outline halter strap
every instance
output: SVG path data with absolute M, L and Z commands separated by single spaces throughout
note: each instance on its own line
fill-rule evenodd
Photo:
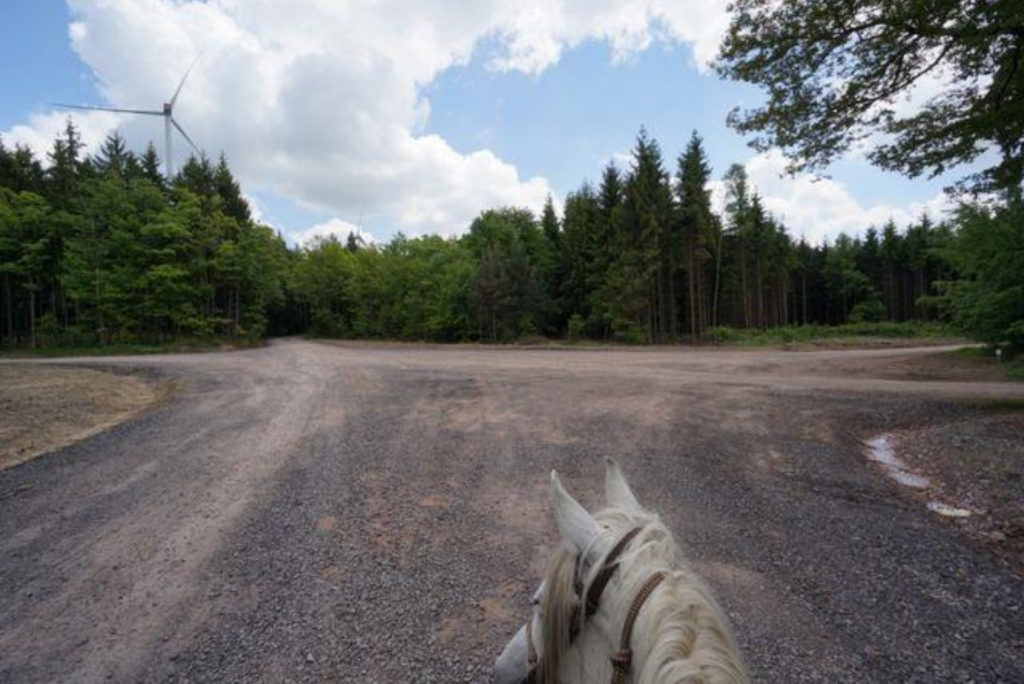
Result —
M 601 596 L 608 583 L 614 574 L 618 566 L 617 560 L 637 534 L 641 531 L 641 527 L 635 527 L 625 534 L 615 545 L 607 555 L 600 570 L 590 585 L 586 593 L 585 607 L 585 617 L 590 618 L 598 609 Z
M 620 538 L 606 556 L 597 574 L 586 590 L 585 596 L 579 595 L 583 605 L 583 618 L 580 617 L 580 607 L 575 608 L 570 619 L 570 643 L 575 640 L 585 621 L 591 617 L 598 610 L 601 597 L 607 585 L 618 568 L 618 560 L 629 544 L 640 532 L 642 528 L 637 527 L 630 530 Z M 581 588 L 576 591 L 582 595 Z M 578 564 L 580 559 L 576 558 Z
M 642 527 L 635 527 L 622 536 L 606 556 L 599 571 L 586 591 L 586 597 L 579 597 L 584 600 L 584 620 L 579 619 L 580 607 L 575 609 L 570 619 L 570 642 L 575 641 L 582 626 L 582 622 L 589 618 L 598 610 L 600 599 L 604 590 L 618 567 L 618 560 L 629 544 L 641 531 Z M 539 660 L 533 640 L 531 616 L 526 623 L 526 636 L 529 669 L 525 680 L 526 684 L 533 684 L 537 681 Z M 632 625 L 630 620 L 628 624 L 631 633 Z M 580 556 L 575 561 L 580 563 Z M 578 594 L 583 590 L 577 589 Z
M 665 578 L 667 574 L 663 571 L 657 571 L 646 580 L 630 605 L 623 627 L 620 643 L 620 650 L 609 658 L 613 668 L 611 684 L 621 684 L 625 681 L 631 667 L 632 659 L 631 639 L 633 627 L 641 609 L 650 596 Z

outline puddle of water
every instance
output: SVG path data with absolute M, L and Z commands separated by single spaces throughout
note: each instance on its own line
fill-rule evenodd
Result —
M 918 489 L 925 489 L 931 484 L 927 478 L 909 471 L 909 466 L 895 455 L 894 451 L 887 435 L 881 435 L 866 441 L 868 451 L 867 455 L 869 459 L 883 466 L 888 476 L 905 486 Z M 957 507 L 938 501 L 929 501 L 927 505 L 928 510 L 945 517 L 956 518 L 965 518 L 974 514 L 971 510 Z
M 927 508 L 931 511 L 946 517 L 959 518 L 965 518 L 971 516 L 973 511 L 967 509 L 955 507 L 938 501 L 932 501 L 927 504 Z
M 907 464 L 896 457 L 887 435 L 881 435 L 867 441 L 869 459 L 884 466 L 887 474 L 902 485 L 917 489 L 926 489 L 930 483 L 928 479 L 920 475 L 910 472 Z
M 904 464 L 895 457 L 887 435 L 882 435 L 866 441 L 870 451 L 868 455 L 871 460 L 894 467 L 903 467 Z
M 930 481 L 926 478 L 922 476 L 904 471 L 898 470 L 893 470 L 888 474 L 894 479 L 901 484 L 905 486 L 917 489 L 925 489 L 930 485 Z

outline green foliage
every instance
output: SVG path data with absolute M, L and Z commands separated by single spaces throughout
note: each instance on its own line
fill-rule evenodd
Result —
M 484 211 L 472 224 L 463 242 L 479 264 L 472 288 L 471 299 L 480 339 L 492 341 L 512 341 L 523 335 L 542 332 L 548 323 L 550 295 L 548 285 L 555 248 L 529 212 L 521 209 L 506 209 Z
M 922 219 L 901 234 L 895 226 L 862 239 L 840 236 L 834 245 L 793 244 L 782 224 L 769 214 L 740 166 L 731 169 L 726 178 L 728 201 L 725 220 L 713 214 L 709 199 L 710 172 L 699 136 L 694 134 L 680 159 L 676 186 L 670 185 L 658 145 L 641 131 L 628 173 L 608 165 L 596 192 L 587 182 L 567 196 L 562 218 L 548 201 L 539 221 L 523 209 L 506 208 L 481 212 L 460 240 L 397 237 L 387 245 L 363 245 L 353 236 L 318 240 L 293 253 L 285 300 L 307 315 L 312 333 L 330 336 L 452 341 L 471 340 L 504 342 L 555 337 L 604 339 L 633 344 L 685 338 L 699 340 L 711 329 L 716 339 L 729 335 L 721 325 L 768 330 L 797 323 L 840 324 L 852 319 L 867 322 L 937 318 L 939 307 L 918 305 L 920 299 L 939 295 L 932 285 L 937 274 L 951 272 L 948 261 L 932 252 L 949 237 L 947 229 Z M 198 167 L 189 175 L 201 183 L 204 175 Z
M 583 338 L 585 329 L 585 319 L 578 313 L 574 313 L 568 321 L 566 337 L 568 341 L 578 341 Z
M 885 306 L 879 298 L 872 298 L 858 303 L 853 307 L 848 318 L 850 323 L 876 323 L 884 321 L 886 316 L 886 311 Z
M 147 354 L 194 353 L 241 349 L 258 346 L 262 341 L 214 337 L 191 338 L 183 337 L 173 341 L 158 343 L 112 343 L 100 346 L 92 342 L 78 341 L 66 328 L 57 342 L 51 345 L 39 346 L 35 348 L 17 348 L 7 349 L 0 343 L 0 358 L 41 358 L 75 356 L 141 355 Z
M 371 246 L 352 251 L 332 236 L 317 240 L 303 248 L 295 273 L 299 296 L 312 308 L 312 333 L 331 337 L 365 337 L 416 340 L 458 341 L 470 338 L 476 327 L 470 304 L 470 292 L 478 271 L 470 250 L 463 242 L 433 236 L 411 239 L 400 236 L 383 248 Z
M 965 207 L 953 224 L 933 224 L 925 216 L 901 230 L 893 224 L 819 245 L 793 241 L 780 221 L 770 214 L 741 166 L 733 165 L 725 175 L 726 205 L 723 217 L 712 212 L 709 194 L 711 172 L 700 136 L 694 133 L 677 161 L 673 184 L 657 142 L 641 129 L 628 171 L 608 164 L 596 189 L 586 182 L 566 197 L 562 217 L 549 198 L 539 219 L 525 209 L 509 207 L 483 211 L 460 239 L 397 236 L 386 245 L 368 244 L 355 235 L 322 238 L 292 249 L 270 228 L 255 222 L 225 159 L 190 158 L 170 184 L 159 176 L 159 160 L 151 147 L 138 158 L 116 134 L 108 137 L 96 158 L 82 158 L 77 132 L 69 125 L 55 143 L 46 172 L 27 150 L 0 148 L 0 338 L 4 347 L 160 344 L 186 339 L 228 338 L 242 344 L 273 334 L 307 332 L 322 336 L 444 341 L 525 342 L 554 338 L 611 340 L 631 344 L 678 341 L 802 341 L 819 337 L 933 334 L 933 323 L 950 315 L 962 330 L 986 340 L 1019 345 L 1024 337 L 1022 227 L 1020 206 Z
M 1019 349 L 1015 350 L 990 345 L 982 346 L 967 347 L 953 351 L 951 355 L 966 359 L 989 366 L 994 366 L 1000 369 L 1008 380 L 1024 381 L 1024 356 Z M 1024 400 L 1004 400 L 1016 403 L 1015 408 L 1024 408 Z
M 942 283 L 953 323 L 980 340 L 994 344 L 1007 344 L 1016 349 L 1024 349 L 1024 203 L 1013 201 L 1008 205 L 990 209 L 983 206 L 962 206 L 956 218 L 957 231 L 943 252 L 955 266 L 962 278 Z
M 268 310 L 284 298 L 288 249 L 271 229 L 255 224 L 224 159 L 215 170 L 205 159 L 191 159 L 170 188 L 159 175 L 159 161 L 151 146 L 140 160 L 116 133 L 109 135 L 95 158 L 82 158 L 78 133 L 70 122 L 50 152 L 51 167 L 37 179 L 38 166 L 24 150 L 7 151 L 0 143 L 0 335 L 8 346 L 68 345 L 154 342 L 215 335 L 254 339 L 262 336 L 268 325 Z
M 715 266 L 720 268 L 721 224 L 712 213 L 709 186 L 711 172 L 700 136 L 694 131 L 684 153 L 678 160 L 676 227 L 670 236 L 668 265 L 670 296 L 674 301 L 677 284 L 686 291 L 686 310 L 689 314 L 689 328 L 692 340 L 699 340 L 705 328 L 717 314 L 716 309 L 702 293 L 711 286 L 710 264 L 712 257 L 716 258 Z M 675 337 L 677 317 L 671 319 L 673 337 Z M 685 279 L 678 278 L 681 270 L 686 275 Z
M 1019 68 L 1024 44 L 1024 16 L 1017 1 L 965 2 L 954 0 L 915 2 L 823 0 L 736 0 L 730 5 L 731 25 L 722 46 L 718 66 L 720 75 L 762 87 L 768 96 L 764 104 L 749 110 L 732 112 L 728 122 L 741 132 L 759 134 L 752 142 L 757 149 L 782 148 L 791 159 L 791 170 L 821 169 L 873 133 L 883 133 L 868 158 L 884 168 L 914 176 L 935 175 L 978 158 L 988 147 L 1000 150 L 999 161 L 968 181 L 971 185 L 1019 192 L 1024 174 L 1024 69 Z M 894 104 L 925 78 L 936 73 L 955 80 L 956 85 L 943 89 L 916 111 L 902 113 Z
M 842 325 L 810 325 L 786 326 L 767 330 L 743 329 L 721 326 L 708 330 L 708 338 L 712 343 L 727 345 L 746 345 L 757 346 L 764 345 L 856 342 L 872 338 L 905 339 L 928 338 L 954 338 L 957 331 L 942 323 L 913 321 L 900 323 L 883 321 L 872 323 L 850 323 Z

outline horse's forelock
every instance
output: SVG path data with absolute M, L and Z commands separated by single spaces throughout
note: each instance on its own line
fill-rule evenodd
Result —
M 613 539 L 635 525 L 643 528 L 619 558 L 621 568 L 614 578 L 614 588 L 629 601 L 649 577 L 648 568 L 675 567 L 660 593 L 653 597 L 645 610 L 648 616 L 647 625 L 638 625 L 633 638 L 646 638 L 653 644 L 649 663 L 635 663 L 637 679 L 644 681 L 674 681 L 703 678 L 716 682 L 744 682 L 749 680 L 726 618 L 705 585 L 678 556 L 676 544 L 669 530 L 656 514 L 609 507 L 594 516 Z M 542 683 L 555 683 L 570 646 L 571 622 L 581 601 L 575 592 L 576 556 L 560 548 L 552 558 L 545 575 L 546 587 L 541 609 L 542 645 L 540 679 Z M 583 579 L 585 587 L 600 568 L 595 564 Z
M 571 623 L 574 618 L 582 619 L 580 604 L 581 600 L 576 591 L 577 576 L 577 556 L 561 547 L 550 560 L 545 576 L 546 589 L 541 608 L 542 645 L 541 672 L 542 682 L 556 683 L 563 657 L 571 645 L 570 636 L 573 630 Z M 607 529 L 628 528 L 630 524 L 636 521 L 636 512 L 617 508 L 608 508 L 597 514 Z
M 576 558 L 566 550 L 560 549 L 554 555 L 549 565 L 546 575 L 546 589 L 541 608 L 541 619 L 543 647 L 541 661 L 541 683 L 556 683 L 562 658 L 570 643 L 571 622 L 579 604 L 575 589 Z

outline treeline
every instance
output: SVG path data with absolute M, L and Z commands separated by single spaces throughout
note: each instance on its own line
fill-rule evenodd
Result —
M 946 254 L 953 230 L 924 218 L 900 231 L 891 221 L 880 230 L 869 228 L 862 239 L 844 235 L 819 245 L 794 240 L 781 222 L 767 211 L 741 166 L 735 165 L 725 174 L 726 204 L 723 216 L 712 211 L 710 192 L 711 173 L 700 138 L 695 133 L 669 173 L 657 142 L 640 131 L 628 172 L 608 164 L 597 187 L 585 183 L 567 197 L 561 218 L 549 201 L 538 219 L 522 208 L 487 210 L 472 223 L 467 234 L 457 239 L 398 237 L 385 246 L 362 246 L 353 237 L 345 244 L 330 237 L 303 248 L 296 269 L 298 290 L 316 334 L 407 339 L 508 341 L 530 336 L 606 339 L 633 342 L 701 341 L 716 326 L 764 329 L 795 324 L 837 324 L 860 321 L 932 320 L 944 315 L 939 284 L 956 275 Z
M 111 342 L 160 342 L 185 337 L 258 337 L 288 324 L 289 264 L 294 255 L 275 231 L 252 220 L 249 207 L 223 158 L 215 166 L 206 159 L 189 159 L 171 184 L 160 174 L 160 161 L 151 145 L 141 157 L 131 152 L 116 133 L 108 137 L 96 156 L 84 157 L 78 132 L 71 123 L 54 143 L 46 169 L 26 148 L 7 149 L 0 140 L 0 328 L 6 346 L 88 345 Z
M 94 157 L 83 157 L 77 132 L 70 123 L 50 153 L 46 169 L 26 148 L 0 148 L 0 328 L 5 346 L 76 345 L 219 337 L 248 338 L 309 331 L 317 335 L 415 340 L 503 342 L 531 337 L 612 340 L 636 343 L 719 340 L 725 327 L 767 330 L 787 325 L 922 320 L 947 320 L 980 339 L 1024 346 L 1024 214 L 1019 199 L 964 207 L 951 222 L 935 224 L 925 216 L 908 226 L 867 227 L 862 237 L 841 236 L 819 245 L 793 238 L 779 218 L 771 215 L 739 164 L 724 174 L 725 210 L 713 211 L 710 194 L 712 177 L 700 137 L 695 133 L 669 169 L 658 143 L 641 130 L 627 170 L 609 163 L 596 186 L 586 182 L 567 196 L 561 217 L 549 199 L 539 218 L 522 208 L 485 210 L 459 238 L 398 236 L 384 245 L 365 245 L 356 236 L 323 238 L 295 248 L 254 219 L 225 160 L 190 159 L 170 184 L 162 177 L 152 145 L 142 156 L 132 153 L 114 133 Z

